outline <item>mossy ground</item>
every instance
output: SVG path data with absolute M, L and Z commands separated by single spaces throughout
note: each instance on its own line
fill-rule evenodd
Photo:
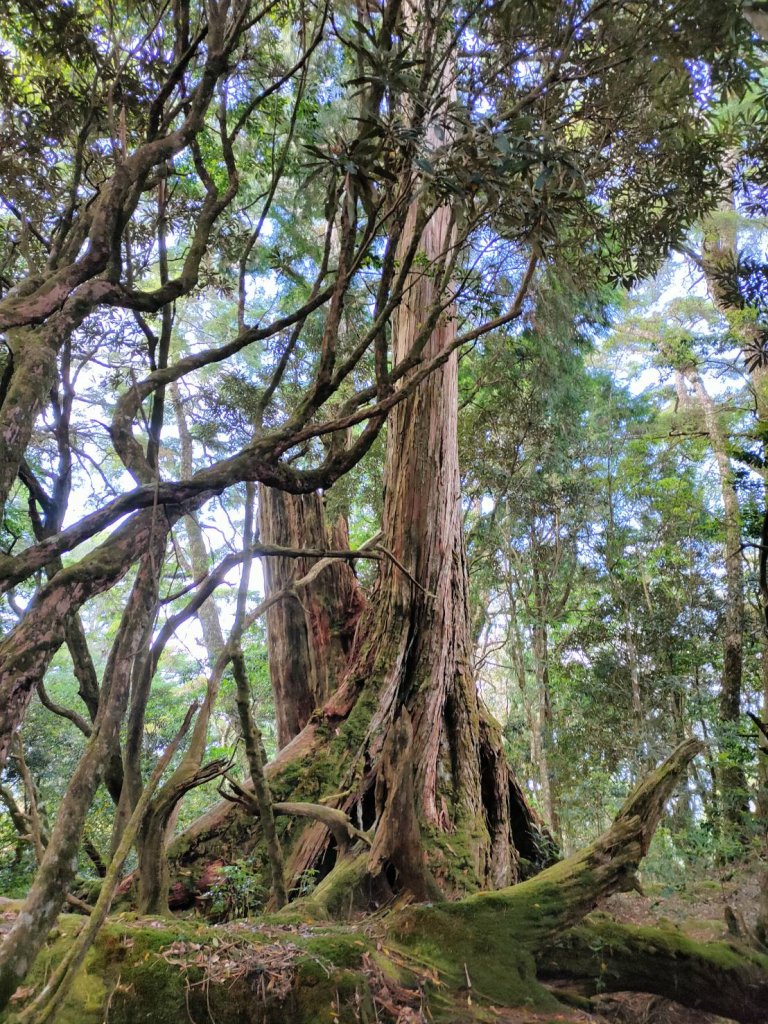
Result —
M 426 1008 L 435 1024 L 512 1024 L 591 1020 L 581 1010 L 566 1007 L 537 980 L 535 950 L 547 918 L 555 912 L 553 889 L 534 880 L 509 890 L 475 895 L 459 903 L 414 906 L 366 923 L 341 925 L 302 919 L 300 912 L 222 926 L 210 926 L 191 920 L 142 918 L 132 914 L 119 914 L 108 920 L 56 1020 L 58 1024 L 177 1024 L 190 1019 L 200 1024 L 384 1024 L 396 1019 L 390 1007 Z M 603 915 L 596 915 L 550 943 L 581 963 L 580 977 L 592 967 L 599 983 L 603 949 L 621 957 L 623 943 L 632 942 L 627 959 L 635 955 L 636 943 L 686 965 L 702 958 L 722 971 L 737 970 L 745 957 L 727 945 L 697 943 L 674 928 L 628 928 Z M 64 914 L 28 980 L 29 995 L 39 988 L 68 947 L 83 918 Z M 768 959 L 755 955 L 753 966 L 768 978 Z
M 356 926 L 287 923 L 280 914 L 261 921 L 215 927 L 182 920 L 156 920 L 120 913 L 104 926 L 56 1020 L 61 1024 L 141 1024 L 176 1024 L 190 1018 L 200 1024 L 283 1024 L 374 1024 L 392 1019 L 381 1006 L 399 999 L 412 1006 L 428 1003 L 435 1022 L 482 1020 L 483 1002 L 547 1009 L 559 1005 L 535 980 L 531 957 L 514 954 L 508 964 L 488 963 L 479 942 L 462 929 L 449 934 L 439 932 L 417 943 L 390 942 L 381 926 L 370 933 Z M 65 914 L 28 978 L 28 996 L 38 991 L 70 943 L 83 918 Z M 225 957 L 229 944 L 252 945 L 254 971 L 206 985 L 203 959 Z M 277 1000 L 271 993 L 269 978 L 260 971 L 259 962 L 281 947 L 290 952 L 291 988 Z M 472 1000 L 465 993 L 465 961 L 472 980 Z M 11 1014 L 0 1019 L 11 1024 Z
M 272 923 L 244 923 L 227 927 L 212 927 L 188 921 L 143 919 L 131 914 L 112 917 L 102 930 L 57 1017 L 57 1024 L 136 1024 L 145 1021 L 155 1024 L 175 1024 L 190 1019 L 202 1024 L 275 1024 L 287 1021 L 297 1024 L 373 1024 L 378 1018 L 371 988 L 383 974 L 384 962 L 373 943 L 356 929 L 292 927 L 273 918 Z M 64 954 L 83 919 L 64 914 L 33 969 L 24 990 L 28 998 L 36 993 Z M 261 967 L 284 952 L 290 983 L 281 990 L 273 986 L 274 977 Z M 242 968 L 243 961 L 232 961 L 232 975 L 227 977 L 228 948 L 248 949 L 248 968 Z M 203 963 L 221 963 L 220 977 L 208 982 Z M 402 985 L 405 975 L 400 968 L 387 965 L 393 980 Z M 13 1021 L 13 1009 L 24 1006 L 22 999 L 0 1021 L 5 1024 Z

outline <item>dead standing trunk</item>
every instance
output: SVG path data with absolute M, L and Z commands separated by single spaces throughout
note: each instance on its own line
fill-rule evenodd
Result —
M 340 560 L 328 567 L 309 587 L 274 604 L 266 614 L 270 675 L 275 703 L 278 746 L 282 748 L 304 728 L 313 712 L 323 704 L 336 689 L 347 661 L 359 613 L 362 607 L 362 595 L 351 565 Z M 326 525 L 322 497 L 317 493 L 295 495 L 262 485 L 259 489 L 260 538 L 265 543 L 291 548 L 344 549 L 348 547 L 346 525 L 340 520 L 331 532 Z M 267 598 L 280 591 L 291 581 L 305 576 L 314 560 L 272 556 L 263 561 Z

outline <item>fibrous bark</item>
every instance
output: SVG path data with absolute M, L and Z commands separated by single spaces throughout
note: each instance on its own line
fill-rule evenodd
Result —
M 507 885 L 520 879 L 520 856 L 541 865 L 549 854 L 536 843 L 543 831 L 506 765 L 499 731 L 479 702 L 473 672 L 466 561 L 463 544 L 457 438 L 458 362 L 455 351 L 392 414 L 389 421 L 383 532 L 387 552 L 371 601 L 361 615 L 344 681 L 317 716 L 281 753 L 269 773 L 279 799 L 319 799 L 337 793 L 336 805 L 364 829 L 382 827 L 369 867 L 397 891 L 412 885 L 423 897 L 432 878 L 446 894 Z M 421 315 L 436 308 L 438 270 L 450 249 L 451 214 L 443 207 L 426 226 L 421 243 L 432 267 L 413 271 L 394 325 L 396 359 L 405 358 L 422 326 Z M 215 808 L 174 845 L 174 854 L 185 871 L 195 870 L 205 859 L 249 849 L 257 839 L 247 815 L 239 809 Z M 294 844 L 286 869 L 293 882 L 309 871 L 328 872 L 335 858 L 326 827 L 319 823 L 305 830 Z M 424 843 L 405 842 L 375 795 L 401 772 L 412 777 L 412 810 L 400 805 L 408 821 L 419 827 Z M 450 310 L 437 319 L 423 356 L 428 360 L 449 349 L 456 333 Z M 407 715 L 412 733 L 409 744 L 391 742 L 390 734 L 402 729 Z M 407 238 L 417 214 L 413 209 L 403 235 Z M 296 792 L 295 774 L 306 789 Z
M 413 739 L 401 769 L 413 773 L 414 816 L 435 842 L 426 842 L 433 863 L 404 863 L 397 833 L 377 845 L 378 864 L 391 857 L 400 877 L 422 878 L 428 869 L 447 892 L 480 885 L 501 886 L 518 878 L 518 854 L 511 839 L 509 788 L 505 787 L 483 740 L 483 721 L 487 716 L 478 699 L 473 671 L 466 560 L 463 542 L 457 436 L 458 400 L 458 359 L 455 352 L 389 417 L 383 524 L 384 544 L 397 561 L 383 564 L 374 595 L 358 626 L 358 639 L 345 682 L 326 707 L 327 716 L 343 718 L 361 694 L 376 705 L 357 757 L 362 769 L 358 800 L 376 789 L 381 772 L 395 770 L 383 753 L 401 715 L 410 718 Z M 435 308 L 438 271 L 451 245 L 452 220 L 449 208 L 441 208 L 424 229 L 421 245 L 431 267 L 414 271 L 394 322 L 394 359 L 405 358 L 425 311 Z M 449 347 L 456 333 L 450 309 L 436 322 L 424 355 L 429 359 Z M 462 845 L 466 860 L 464 878 L 455 877 L 439 853 L 442 835 L 446 844 Z M 407 239 L 416 211 L 411 210 L 404 234 Z
M 289 596 L 272 606 L 266 614 L 270 677 L 275 701 L 278 746 L 282 747 L 301 731 L 314 711 L 324 703 L 338 686 L 349 652 L 362 602 L 362 595 L 351 565 L 338 560 L 300 594 Z M 303 495 L 295 495 L 262 485 L 259 489 L 260 538 L 266 544 L 275 544 L 290 548 L 343 549 L 348 546 L 346 524 L 340 520 L 331 531 L 326 525 L 322 496 L 316 492 Z M 306 558 L 268 557 L 263 563 L 267 597 L 277 593 L 292 580 L 303 577 L 313 563 Z

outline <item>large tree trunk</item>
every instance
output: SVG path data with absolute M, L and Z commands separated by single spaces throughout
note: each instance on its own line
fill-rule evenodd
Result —
M 270 676 L 275 702 L 278 746 L 283 747 L 303 729 L 316 709 L 322 706 L 337 687 L 346 664 L 362 602 L 362 595 L 351 564 L 339 560 L 300 593 L 285 597 L 269 609 L 266 617 Z M 341 519 L 331 531 L 326 525 L 322 496 L 317 493 L 295 495 L 262 485 L 259 489 L 260 538 L 262 542 L 290 548 L 343 549 L 349 546 L 346 525 Z M 282 590 L 290 581 L 305 576 L 313 562 L 309 559 L 271 556 L 263 562 L 267 598 Z
M 396 873 L 396 886 L 406 879 L 433 877 L 446 892 L 506 885 L 518 878 L 518 855 L 511 836 L 509 779 L 498 732 L 479 703 L 473 672 L 466 561 L 463 542 L 457 436 L 458 406 L 458 362 L 455 353 L 395 410 L 389 422 L 383 523 L 384 543 L 394 559 L 383 564 L 374 596 L 360 622 L 357 648 L 345 684 L 326 709 L 343 714 L 352 695 L 364 690 L 369 702 L 375 693 L 376 704 L 361 752 L 366 766 L 360 793 L 376 794 L 368 803 L 377 828 L 374 863 Z M 395 362 L 404 358 L 436 297 L 434 267 L 450 245 L 451 215 L 444 207 L 433 216 L 422 235 L 422 250 L 432 267 L 414 271 L 393 325 Z M 456 332 L 450 308 L 434 328 L 423 357 L 431 359 L 451 344 Z M 385 813 L 395 780 L 412 778 L 412 806 L 402 805 L 397 816 Z M 417 212 L 413 208 L 404 235 L 408 239 Z M 414 840 L 405 848 L 401 837 L 411 828 Z M 452 865 L 461 850 L 461 872 Z M 419 896 L 430 890 L 428 881 Z
M 536 841 L 543 831 L 506 763 L 499 729 L 479 703 L 473 671 L 466 562 L 463 543 L 457 437 L 458 367 L 455 353 L 395 409 L 389 422 L 383 524 L 384 546 L 391 556 L 383 561 L 375 591 L 360 619 L 346 676 L 321 713 L 282 752 L 269 771 L 277 800 L 317 800 L 330 798 L 363 829 L 375 828 L 375 840 L 360 887 L 375 901 L 405 888 L 422 898 L 436 894 L 435 882 L 446 895 L 507 885 L 521 878 L 521 858 L 542 864 L 547 858 Z M 173 845 L 173 854 L 186 873 L 218 857 L 240 855 L 258 840 L 248 813 L 220 807 L 208 814 Z M 395 361 L 403 358 L 436 299 L 434 267 L 414 271 L 393 326 Z M 325 825 L 315 824 L 305 828 L 291 850 L 286 876 L 294 882 L 311 870 L 326 874 L 337 859 Z M 449 244 L 451 212 L 445 207 L 435 214 L 423 233 L 422 248 L 430 263 L 437 263 Z M 453 342 L 455 326 L 449 309 L 434 328 L 423 358 L 436 356 Z M 412 231 L 417 211 L 412 210 L 405 237 Z
M 445 353 L 445 360 L 389 415 L 382 526 L 385 552 L 374 594 L 360 617 L 343 681 L 318 715 L 281 752 L 272 774 L 277 800 L 328 800 L 376 837 L 357 886 L 375 902 L 406 889 L 418 898 L 505 886 L 520 879 L 522 857 L 540 863 L 546 860 L 536 841 L 543 831 L 506 763 L 500 731 L 480 703 L 475 685 L 466 557 L 463 542 L 458 447 L 458 353 L 450 349 L 456 337 L 455 310 L 445 304 L 454 237 L 452 210 L 444 204 L 424 224 L 418 202 L 408 211 L 398 250 L 402 260 L 418 244 L 419 258 L 413 262 L 402 299 L 392 316 L 392 360 L 395 367 L 410 356 L 430 329 L 420 356 L 423 364 Z M 235 848 L 254 841 L 241 817 L 218 810 L 213 811 L 176 845 L 176 854 L 188 863 L 222 849 L 221 840 Z M 307 827 L 294 844 L 287 866 L 287 879 L 296 881 L 311 869 L 327 875 L 334 864 L 345 870 L 322 823 Z M 268 538 L 304 546 L 313 540 L 301 518 L 311 497 L 299 500 L 262 491 L 262 540 L 269 520 L 283 517 L 282 533 Z M 281 627 L 280 650 L 269 653 L 282 665 L 301 636 L 301 616 Z M 378 367 L 379 388 L 387 389 L 386 364 Z M 405 373 L 396 386 L 407 387 L 415 368 Z M 319 678 L 311 665 L 304 678 Z M 286 714 L 278 694 L 278 716 Z
M 365 621 L 377 663 L 391 666 L 384 679 L 376 718 L 383 728 L 369 752 L 374 760 L 384 745 L 386 730 L 405 708 L 413 723 L 412 761 L 418 818 L 444 833 L 459 829 L 471 836 L 470 863 L 478 881 L 493 880 L 502 885 L 513 869 L 505 842 L 496 849 L 483 808 L 480 715 L 473 671 L 469 616 L 467 571 L 462 532 L 457 435 L 458 399 L 458 363 L 455 355 L 423 383 L 411 399 L 397 407 L 389 423 L 383 528 L 388 549 L 409 572 L 415 584 L 393 562 L 384 566 L 371 613 Z M 433 278 L 428 272 L 416 272 L 395 324 L 395 361 L 407 354 L 422 317 L 435 301 Z M 447 208 L 438 211 L 424 232 L 423 249 L 430 261 L 437 260 L 449 244 L 450 217 Z M 453 341 L 455 327 L 449 310 L 433 332 L 424 357 L 430 359 Z M 487 814 L 505 813 L 503 806 L 487 807 Z M 487 794 L 493 804 L 501 805 L 500 794 Z

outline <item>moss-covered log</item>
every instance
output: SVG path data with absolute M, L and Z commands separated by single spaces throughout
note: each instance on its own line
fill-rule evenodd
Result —
M 522 883 L 494 892 L 479 893 L 456 903 L 414 906 L 394 917 L 389 926 L 389 937 L 441 971 L 442 975 L 458 985 L 468 972 L 476 994 L 497 1003 L 514 1005 L 529 1000 L 544 1007 L 551 1004 L 552 997 L 536 980 L 536 959 L 562 933 L 581 921 L 604 895 L 634 887 L 637 868 L 646 853 L 666 803 L 701 745 L 693 739 L 683 742 L 663 764 L 653 772 L 631 794 L 611 827 L 587 848 Z
M 730 944 L 696 942 L 676 930 L 624 925 L 601 915 L 596 915 L 559 937 L 536 957 L 541 978 L 568 978 L 580 983 L 590 995 L 600 992 L 637 991 L 660 995 L 698 1010 L 724 1016 L 750 1024 L 766 1024 L 768 1020 L 768 957 L 749 948 Z

